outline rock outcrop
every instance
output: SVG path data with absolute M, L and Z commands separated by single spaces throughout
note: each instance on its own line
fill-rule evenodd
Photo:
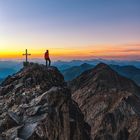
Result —
M 91 131 L 92 139 L 95 140 L 139 140 L 140 138 L 140 88 L 132 81 L 126 78 L 121 76 L 116 72 L 109 67 L 108 65 L 101 63 L 94 68 L 83 73 L 78 77 L 71 82 L 70 85 L 72 91 L 72 95 L 73 99 L 77 102 L 84 115 L 86 120 L 91 127 Z
M 84 117 L 79 108 L 77 104 L 71 99 L 71 95 L 70 91 L 67 87 L 63 77 L 57 69 L 58 68 L 52 67 L 46 68 L 45 66 L 36 64 L 30 64 L 30 65 L 11 77 L 9 77 L 1 84 L 0 89 L 0 140 L 90 140 L 90 126 L 84 121 Z

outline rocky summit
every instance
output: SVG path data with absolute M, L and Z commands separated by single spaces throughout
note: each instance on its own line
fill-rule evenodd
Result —
M 52 67 L 47 68 L 43 65 L 35 64 L 31 64 L 20 71 L 12 76 L 9 76 L 0 86 L 0 140 L 90 140 L 90 126 L 84 121 L 84 117 L 79 108 L 76 102 L 71 99 L 71 95 L 70 91 L 66 85 L 63 77 L 57 69 L 58 68 Z
M 84 115 L 86 120 L 91 127 L 91 134 L 92 140 L 140 140 L 140 87 L 139 87 L 132 81 L 126 78 L 121 76 L 107 65 L 102 63 L 100 63 L 93 69 L 87 71 L 83 73 L 78 77 L 71 82 L 70 81 L 70 86 L 72 91 L 72 95 L 73 99 L 77 102 Z

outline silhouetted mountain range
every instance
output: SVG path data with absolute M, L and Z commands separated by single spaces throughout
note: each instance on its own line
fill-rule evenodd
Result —
M 137 86 L 133 81 L 126 78 L 120 75 L 108 66 L 108 65 L 101 63 L 94 68 L 86 71 L 79 76 L 77 78 L 70 82 L 70 86 L 72 91 L 72 95 L 73 99 L 77 102 L 85 117 L 85 119 L 89 124 L 91 127 L 91 135 L 93 140 L 139 140 L 140 138 L 140 126 L 139 128 L 140 120 L 140 87 Z
M 133 80 L 138 84 L 140 85 L 140 69 L 133 66 L 124 66 L 114 65 L 110 65 L 110 67 L 116 71 L 123 76 L 124 76 Z M 75 66 L 68 69 L 63 70 L 61 71 L 64 76 L 65 80 L 68 81 L 72 80 L 78 76 L 83 72 L 87 70 L 95 67 L 94 65 L 90 65 L 90 64 L 85 63 L 79 66 Z
M 75 78 L 83 72 L 94 67 L 95 66 L 93 66 L 89 64 L 85 63 L 79 66 L 74 66 L 72 67 L 61 71 L 64 76 L 65 80 L 67 81 L 71 80 Z
M 140 69 L 133 66 L 122 66 L 114 65 L 110 65 L 112 69 L 116 70 L 118 73 L 126 77 L 131 79 L 136 82 L 136 83 L 140 85 Z
M 20 70 L 18 69 L 22 68 L 22 62 L 14 61 L 0 61 L 0 68 L 12 68 L 16 70 Z
M 83 64 L 84 63 L 86 63 L 92 65 L 96 65 L 100 63 L 105 63 L 109 65 L 116 65 L 125 66 L 130 65 L 134 66 L 138 68 L 140 68 L 140 61 L 136 61 L 122 60 L 114 60 L 98 59 L 90 59 L 88 60 L 80 60 L 64 61 L 59 61 L 53 62 L 53 65 L 59 68 L 59 70 L 62 70 L 67 69 L 74 66 L 79 66 Z
M 4 78 L 8 76 L 6 75 L 10 75 L 16 73 L 16 70 L 12 68 L 0 68 L 0 78 Z
M 129 66 L 127 65 L 133 66 L 137 68 L 140 68 L 140 61 L 130 61 L 114 60 L 96 59 L 93 59 L 89 60 L 81 60 L 63 61 L 58 61 L 52 62 L 52 65 L 56 66 L 64 75 L 65 76 L 65 80 L 71 80 L 83 72 L 88 69 L 88 66 L 87 66 L 84 68 L 79 65 L 85 64 L 88 64 L 89 66 L 89 68 L 91 68 L 98 64 L 98 63 L 102 62 L 106 63 L 110 65 L 125 66 Z M 0 72 L 0 79 L 5 79 L 8 75 L 12 75 L 14 73 L 18 71 L 22 68 L 22 62 L 16 61 L 0 61 L 0 69 L 4 69 L 8 72 L 1 71 L 3 72 Z M 131 75 L 130 72 L 127 74 L 124 75 L 131 79 L 132 79 L 138 83 L 139 83 L 139 72 L 136 76 L 135 72 L 133 73 L 135 74 Z M 46 62 L 42 59 L 31 59 L 31 61 L 41 63 L 39 64 L 43 64 Z M 121 67 L 121 72 L 120 69 L 115 67 L 118 72 L 123 75 L 125 72 Z M 135 69 L 132 69 L 133 72 L 133 70 L 135 71 Z M 72 68 L 73 66 L 74 68 L 74 69 Z M 70 72 L 69 70 L 70 67 Z M 12 71 L 14 70 L 15 72 Z M 122 72 L 123 70 L 124 72 Z
M 22 63 L 21 62 L 7 61 L 0 61 L 0 82 L 6 78 L 6 77 L 15 73 L 21 69 L 22 67 Z

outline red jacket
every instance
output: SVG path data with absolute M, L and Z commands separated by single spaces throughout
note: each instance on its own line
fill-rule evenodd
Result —
M 49 59 L 49 53 L 46 52 L 44 56 L 45 59 Z

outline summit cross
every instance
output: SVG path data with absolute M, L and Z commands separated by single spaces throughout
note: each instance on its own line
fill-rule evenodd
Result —
M 26 54 L 22 54 L 26 56 L 26 64 L 28 61 L 28 56 L 32 55 L 30 54 L 28 54 L 28 50 L 26 48 L 25 53 Z

